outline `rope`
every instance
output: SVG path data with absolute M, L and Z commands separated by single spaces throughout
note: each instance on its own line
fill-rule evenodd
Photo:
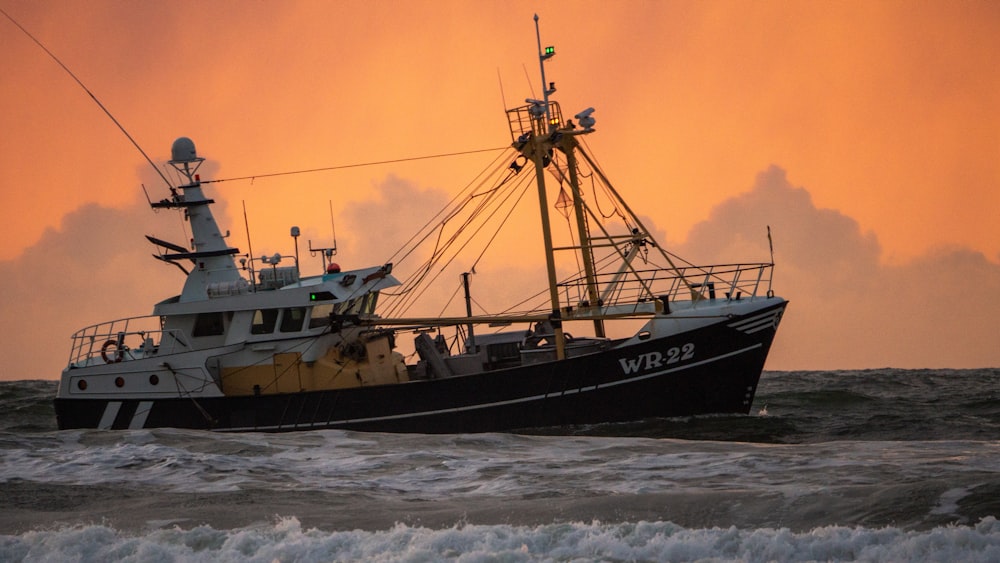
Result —
M 171 183 L 138 143 L 104 105 L 64 63 L 25 28 L 4 10 L 0 7 L 0 12 L 8 19 L 60 66 L 91 98 L 119 129 L 165 182 L 168 187 L 173 187 Z
M 492 148 L 430 155 L 395 159 L 389 160 L 368 162 L 292 171 L 262 174 L 240 177 L 211 180 L 202 180 L 201 184 L 217 183 L 229 181 L 248 180 L 254 180 L 258 178 L 262 178 L 320 172 L 344 169 L 422 160 L 497 151 L 505 150 L 510 147 L 504 146 L 505 147 Z

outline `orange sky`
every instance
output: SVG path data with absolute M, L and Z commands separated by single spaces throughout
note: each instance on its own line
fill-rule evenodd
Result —
M 540 13 L 544 43 L 556 44 L 558 54 L 546 67 L 567 113 L 593 106 L 599 132 L 587 141 L 620 191 L 674 246 L 707 256 L 723 249 L 756 251 L 720 260 L 762 260 L 761 247 L 722 240 L 734 201 L 762 212 L 748 238 L 774 224 L 779 292 L 793 301 L 768 368 L 999 366 L 1000 270 L 1000 101 L 1000 4 L 993 2 L 289 2 L 148 2 L 0 0 L 0 6 L 36 36 L 86 84 L 155 161 L 166 160 L 174 137 L 191 136 L 216 177 L 231 177 L 502 146 L 508 142 L 498 75 L 510 106 L 531 94 L 525 72 L 538 90 L 532 14 Z M 0 265 L 14 277 L 0 303 L 2 319 L 29 317 L 30 325 L 4 322 L 0 343 L 11 362 L 0 378 L 57 378 L 73 331 L 87 324 L 150 312 L 152 303 L 181 287 L 173 269 L 149 259 L 142 233 L 184 241 L 177 216 L 148 211 L 139 183 L 160 199 L 165 188 L 136 150 L 72 79 L 6 19 L 0 19 L 0 207 L 7 212 L 1 226 Z M 381 200 L 383 190 L 400 185 L 429 201 L 447 200 L 494 156 L 484 155 L 222 184 L 213 188 L 234 245 L 246 249 L 241 204 L 247 205 L 256 247 L 287 245 L 288 226 L 301 225 L 305 239 L 329 243 L 329 200 L 338 219 L 338 240 L 359 263 L 374 235 L 346 231 L 352 211 L 400 204 Z M 809 260 L 840 251 L 843 269 Z M 845 302 L 864 310 L 846 318 Z M 847 273 L 864 283 L 844 283 Z

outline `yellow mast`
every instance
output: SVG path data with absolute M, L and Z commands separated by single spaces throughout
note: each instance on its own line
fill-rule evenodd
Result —
M 589 232 L 584 213 L 584 205 L 578 179 L 575 149 L 578 144 L 573 134 L 564 134 L 560 145 L 567 158 L 572 196 L 580 243 L 580 250 L 584 267 L 589 305 L 594 308 L 602 305 L 598 291 Z M 604 324 L 602 318 L 594 318 L 595 337 L 605 337 Z
M 551 322 L 553 327 L 557 355 L 557 359 L 565 359 L 565 338 L 562 328 L 556 272 L 544 176 L 544 167 L 547 156 L 547 137 L 536 135 L 530 140 L 533 146 L 532 157 L 535 167 L 544 243 L 552 312 Z
M 540 207 L 552 312 L 551 322 L 553 329 L 556 348 L 557 360 L 565 359 L 565 338 L 562 327 L 555 263 L 544 177 L 544 167 L 552 146 L 549 133 L 554 133 L 560 124 L 552 118 L 548 98 L 555 90 L 554 84 L 546 84 L 544 62 L 555 54 L 554 48 L 548 47 L 542 52 L 538 17 L 535 13 L 534 18 L 543 93 L 544 121 L 536 126 L 531 141 L 533 146 L 532 157 L 535 166 Z M 535 121 L 541 121 L 542 115 L 537 115 Z M 530 101 L 533 105 L 537 106 L 536 101 Z

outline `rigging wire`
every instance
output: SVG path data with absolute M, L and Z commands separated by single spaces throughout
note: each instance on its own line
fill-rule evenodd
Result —
M 617 215 L 623 222 L 630 231 L 632 226 L 616 202 L 616 198 L 610 192 L 607 187 L 601 182 L 596 182 L 594 172 L 592 169 L 589 176 L 591 183 L 591 187 L 598 212 L 604 219 L 609 219 Z M 601 208 L 600 199 L 598 198 L 597 187 L 598 183 L 600 184 L 604 193 L 606 198 L 609 199 L 613 207 L 611 213 L 605 213 Z M 581 140 L 588 154 L 592 154 L 592 151 L 585 139 Z M 596 166 L 601 167 L 595 157 L 591 156 Z
M 439 312 L 437 316 L 439 317 L 443 317 L 446 311 L 460 291 L 464 287 L 462 282 L 460 281 L 457 285 L 454 291 L 447 301 L 443 306 Z
M 210 180 L 202 180 L 201 184 L 216 183 L 230 181 L 249 180 L 253 181 L 259 178 L 263 178 L 337 170 L 370 166 L 415 161 L 480 153 L 498 151 L 504 150 L 510 148 L 509 146 L 499 147 L 422 156 L 401 158 L 388 160 L 367 162 L 291 171 L 262 174 L 230 178 Z
M 509 184 L 509 188 L 499 191 L 495 189 L 489 191 L 489 195 L 471 212 L 469 216 L 444 243 L 437 245 L 433 254 L 420 269 L 419 274 L 416 278 L 412 277 L 404 283 L 404 290 L 395 294 L 404 296 L 399 302 L 394 304 L 393 311 L 405 312 L 413 303 L 419 299 L 472 241 L 489 223 L 510 199 L 520 185 L 524 185 L 520 195 L 511 206 L 506 215 L 487 244 L 487 248 L 524 195 L 530 182 L 525 180 L 508 183 L 513 176 L 510 174 L 499 183 L 498 188 Z M 488 210 L 487 204 L 495 199 L 500 200 L 473 230 L 468 228 Z M 447 254 L 454 245 L 459 244 L 462 236 L 466 237 L 459 247 L 445 259 Z M 428 278 L 428 274 L 442 261 L 445 261 L 439 270 Z M 443 224 L 439 235 L 443 234 Z M 471 199 L 463 203 L 464 207 Z M 409 293 L 416 289 L 420 289 L 414 293 Z M 499 194 L 504 194 L 501 198 Z
M 425 278 L 434 262 L 434 257 L 439 255 L 442 237 L 445 225 L 456 216 L 474 199 L 476 190 L 482 187 L 489 177 L 499 172 L 499 166 L 494 171 L 477 185 L 469 184 L 415 234 L 411 238 L 403 247 L 396 251 L 389 261 L 393 261 L 398 254 L 405 253 L 396 263 L 400 263 L 404 261 L 434 235 L 437 236 L 430 258 L 419 267 L 408 279 L 404 281 L 402 290 L 392 293 L 383 291 L 383 293 L 392 296 L 401 296 L 408 293 Z M 446 216 L 432 226 L 433 222 L 442 215 Z M 460 197 L 468 192 L 472 192 L 460 201 Z
M 81 87 L 120 130 L 169 187 L 173 187 L 171 183 L 157 166 L 125 128 L 71 70 L 53 53 L 47 48 L 33 35 L 10 15 L 0 7 L 0 12 L 46 53 L 51 58 Z
M 403 262 L 441 228 L 442 224 L 446 222 L 474 197 L 470 193 L 474 193 L 484 185 L 489 178 L 496 175 L 498 171 L 507 167 L 506 163 L 498 165 L 507 153 L 501 153 L 461 190 L 441 209 L 411 236 L 409 240 L 393 253 L 383 264 L 393 263 L 396 267 Z M 381 290 L 379 294 L 393 298 L 397 298 L 410 292 L 426 276 L 426 272 L 422 271 L 423 265 L 401 283 L 402 288 L 398 291 L 392 292 L 385 289 Z M 351 300 L 361 289 L 360 287 L 344 298 Z M 446 219 L 438 220 L 442 215 L 446 215 Z M 391 306 L 384 306 L 383 310 L 389 310 Z
M 488 178 L 490 174 L 496 174 L 499 167 L 496 163 L 500 162 L 506 153 L 501 153 L 478 175 L 474 178 L 461 190 L 440 210 L 433 216 L 404 243 L 386 262 L 391 262 L 396 261 L 397 256 L 410 246 L 410 250 L 403 254 L 397 261 L 401 262 L 406 259 L 409 255 L 414 250 L 430 236 L 430 231 L 419 242 L 413 243 L 424 231 L 430 229 L 430 227 L 458 201 L 468 192 L 473 191 L 481 186 L 485 183 L 486 177 L 477 184 L 474 183 L 488 171 L 491 166 L 498 166 L 486 176 Z
M 423 284 L 427 275 L 435 265 L 441 262 L 445 256 L 445 252 L 458 242 L 460 234 L 464 234 L 468 225 L 482 214 L 483 206 L 478 206 L 472 217 L 456 229 L 455 233 L 447 240 L 442 248 L 436 249 L 435 254 L 429 258 L 418 279 L 412 279 L 407 281 L 410 290 L 417 289 L 418 284 Z M 466 246 L 496 213 L 498 206 L 471 234 L 466 235 L 469 237 L 463 245 L 447 259 L 441 269 L 430 277 L 429 281 L 415 293 L 409 295 L 399 303 L 399 308 L 406 310 L 428 290 L 430 285 L 437 279 Z M 508 200 L 514 189 L 510 189 L 509 194 L 500 201 L 501 206 Z M 517 181 L 511 185 L 516 187 Z M 503 181 L 508 182 L 509 177 Z

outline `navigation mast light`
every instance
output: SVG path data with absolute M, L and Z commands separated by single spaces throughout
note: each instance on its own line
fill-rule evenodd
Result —
M 555 55 L 555 47 L 553 46 L 547 46 L 544 52 L 543 59 L 547 59 L 550 58 Z

